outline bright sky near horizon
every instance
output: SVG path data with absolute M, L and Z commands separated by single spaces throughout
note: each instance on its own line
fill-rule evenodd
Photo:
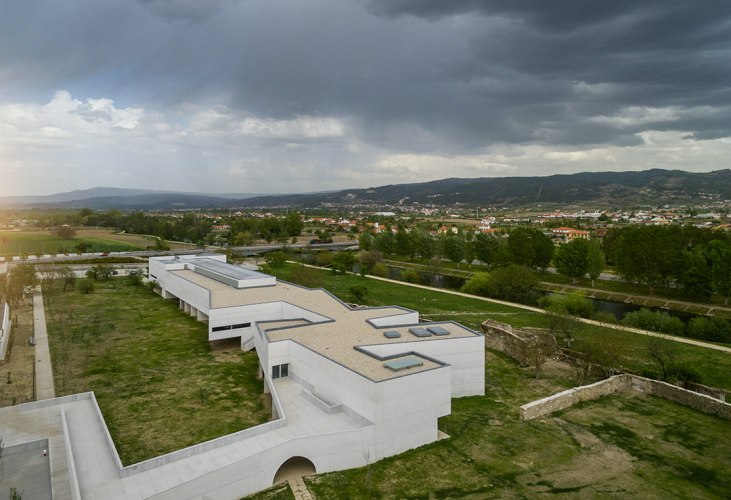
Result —
M 4 2 L 0 19 L 0 196 L 44 194 L 101 186 L 208 192 L 271 193 L 317 191 L 457 177 L 484 177 L 659 168 L 706 171 L 728 168 L 731 155 L 731 3 L 727 0 L 278 0 L 25 0 Z

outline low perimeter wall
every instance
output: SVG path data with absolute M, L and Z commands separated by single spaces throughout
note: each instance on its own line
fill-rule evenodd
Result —
M 596 383 L 570 389 L 542 399 L 531 402 L 520 407 L 520 420 L 529 420 L 541 417 L 570 407 L 579 402 L 596 399 L 600 397 L 622 391 L 634 391 L 654 395 L 731 421 L 731 405 L 707 395 L 697 393 L 668 383 L 628 374 L 614 376 Z

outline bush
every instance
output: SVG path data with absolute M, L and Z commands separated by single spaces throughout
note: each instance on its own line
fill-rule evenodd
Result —
M 486 296 L 490 296 L 491 290 L 492 292 L 491 278 L 490 274 L 485 272 L 478 272 L 473 275 L 460 289 L 461 292 L 475 295 Z
M 126 283 L 132 286 L 140 286 L 143 282 L 143 278 L 144 274 L 142 270 L 134 270 L 129 272 L 125 279 Z
M 400 276 L 401 280 L 405 281 L 405 282 L 418 284 L 421 283 L 421 276 L 418 271 L 407 269 L 400 271 Z
M 359 303 L 363 301 L 368 292 L 368 288 L 364 285 L 354 285 L 349 287 L 349 291 L 355 300 L 355 301 Z
M 594 316 L 594 307 L 593 303 L 579 292 L 575 292 L 567 295 L 561 294 L 551 294 L 544 297 L 539 300 L 539 304 L 546 309 L 550 309 L 556 312 L 562 311 L 567 314 L 586 318 L 590 318 Z
M 267 264 L 270 268 L 277 268 L 283 266 L 287 259 L 287 254 L 282 251 L 275 251 L 269 253 L 265 256 L 265 260 Z
M 695 317 L 687 324 L 687 332 L 689 336 L 700 339 L 713 342 L 718 342 L 731 343 L 731 322 L 724 319 L 714 317 L 710 318 L 702 317 Z
M 621 320 L 621 325 L 632 327 L 674 335 L 683 335 L 685 331 L 685 325 L 679 318 L 671 316 L 667 312 L 654 311 L 644 308 L 627 314 Z
M 88 294 L 94 292 L 95 287 L 94 286 L 94 282 L 91 278 L 86 278 L 78 281 L 77 288 L 82 294 Z
M 604 323 L 613 323 L 611 324 L 617 323 L 617 319 L 615 315 L 609 312 L 603 311 L 595 311 L 591 318 L 592 319 Z
M 381 263 L 378 263 L 374 264 L 371 270 L 371 274 L 381 277 L 388 277 L 389 273 L 388 268 L 387 266 Z

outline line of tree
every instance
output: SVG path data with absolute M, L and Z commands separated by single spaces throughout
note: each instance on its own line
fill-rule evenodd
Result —
M 617 271 L 627 281 L 647 285 L 652 291 L 656 288 L 665 288 L 674 289 L 693 297 L 708 297 L 714 292 L 724 297 L 726 305 L 731 294 L 731 238 L 728 233 L 688 226 L 630 226 L 610 230 L 604 241 L 604 250 L 608 261 L 616 266 Z
M 211 219 L 188 213 L 180 217 L 165 216 L 143 212 L 125 213 L 115 210 L 96 212 L 83 209 L 84 216 L 79 219 L 83 225 L 92 226 L 111 227 L 127 233 L 153 235 L 165 240 L 212 244 L 222 242 L 236 246 L 250 245 L 257 239 L 263 239 L 268 242 L 277 241 L 285 242 L 290 238 L 300 235 L 305 226 L 300 214 L 293 212 L 281 217 L 254 218 L 250 217 L 224 217 L 219 225 L 230 227 L 222 230 L 214 230 L 214 225 Z
M 455 263 L 479 261 L 491 267 L 495 266 L 500 267 L 511 264 L 522 265 L 535 270 L 544 269 L 549 265 L 553 256 L 554 246 L 551 238 L 538 229 L 523 227 L 515 228 L 505 237 L 468 231 L 449 234 L 435 235 L 418 227 L 410 230 L 399 226 L 397 233 L 387 230 L 378 234 L 362 233 L 359 239 L 360 249 L 365 251 L 376 250 L 385 256 L 400 256 L 413 260 L 417 258 L 429 260 L 435 258 L 445 259 Z

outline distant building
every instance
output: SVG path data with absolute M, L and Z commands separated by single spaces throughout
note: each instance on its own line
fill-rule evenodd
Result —
M 559 244 L 564 243 L 570 242 L 574 239 L 583 239 L 588 240 L 590 237 L 590 232 L 566 227 L 560 227 L 552 230 L 552 234 L 554 238 Z

